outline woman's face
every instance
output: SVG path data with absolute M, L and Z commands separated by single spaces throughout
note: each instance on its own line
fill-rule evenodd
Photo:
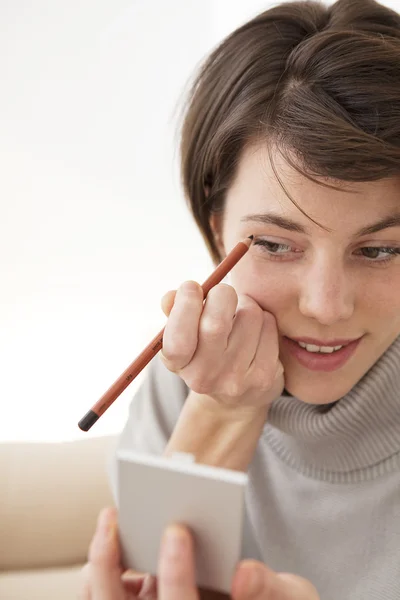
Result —
M 279 333 L 280 355 L 285 371 L 285 386 L 290 393 L 306 402 L 320 404 L 330 403 L 344 396 L 374 364 L 400 333 L 400 256 L 388 248 L 400 250 L 400 177 L 365 183 L 341 183 L 341 191 L 329 189 L 309 180 L 292 169 L 277 155 L 274 160 L 280 176 L 288 192 L 306 214 L 327 229 L 322 229 L 305 216 L 287 197 L 274 176 L 265 148 L 248 148 L 240 162 L 236 178 L 227 195 L 226 208 L 222 217 L 213 217 L 211 223 L 222 251 L 228 253 L 238 241 L 252 234 L 256 236 L 255 243 L 231 272 L 231 281 L 238 294 L 248 294 L 263 308 L 275 316 Z M 332 347 L 345 346 L 332 352 Z

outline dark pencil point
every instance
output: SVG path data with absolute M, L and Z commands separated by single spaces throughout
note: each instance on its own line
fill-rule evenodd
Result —
M 249 239 L 253 240 L 254 239 L 254 235 L 250 235 L 249 237 L 248 235 Z
M 98 416 L 94 411 L 90 410 L 89 410 L 83 418 L 79 421 L 78 425 L 81 430 L 87 432 L 95 423 L 99 418 L 99 414 Z

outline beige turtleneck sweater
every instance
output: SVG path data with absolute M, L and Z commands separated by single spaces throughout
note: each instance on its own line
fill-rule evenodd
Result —
M 310 405 L 290 396 L 282 396 L 273 403 L 249 471 L 242 557 L 260 559 L 275 570 L 296 573 L 312 581 L 319 591 L 321 600 L 400 600 L 400 337 L 345 397 L 333 404 L 325 407 Z M 147 377 L 132 402 L 128 421 L 119 440 L 118 448 L 131 449 L 158 454 L 162 454 L 174 427 L 189 390 L 179 377 L 171 374 L 156 357 L 148 368 Z

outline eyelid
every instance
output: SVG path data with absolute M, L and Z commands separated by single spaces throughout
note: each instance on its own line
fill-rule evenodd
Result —
M 371 240 L 371 237 L 365 239 L 359 240 L 353 244 L 356 246 L 361 246 L 359 247 L 366 246 L 375 246 L 373 245 L 384 247 L 396 246 L 400 246 L 400 238 L 397 238 L 397 240 L 380 239 L 379 237 L 375 237 L 372 239 Z
M 264 234 L 262 235 L 254 235 L 254 243 L 258 239 L 273 243 L 291 246 L 298 246 L 298 243 L 297 243 L 292 240 L 290 240 L 281 236 L 269 235 Z

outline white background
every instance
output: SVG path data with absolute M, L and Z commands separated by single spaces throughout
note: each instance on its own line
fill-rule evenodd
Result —
M 88 434 L 80 432 L 76 423 L 166 322 L 159 307 L 162 294 L 186 279 L 205 280 L 212 267 L 199 233 L 192 223 L 180 189 L 177 166 L 177 126 L 183 91 L 197 64 L 219 40 L 246 19 L 272 4 L 258 0 L 53 0 L 2 0 L 0 7 L 0 361 L 0 440 L 63 440 L 118 432 L 126 419 L 129 402 L 144 374 L 131 384 Z M 397 0 L 384 3 L 400 10 Z

